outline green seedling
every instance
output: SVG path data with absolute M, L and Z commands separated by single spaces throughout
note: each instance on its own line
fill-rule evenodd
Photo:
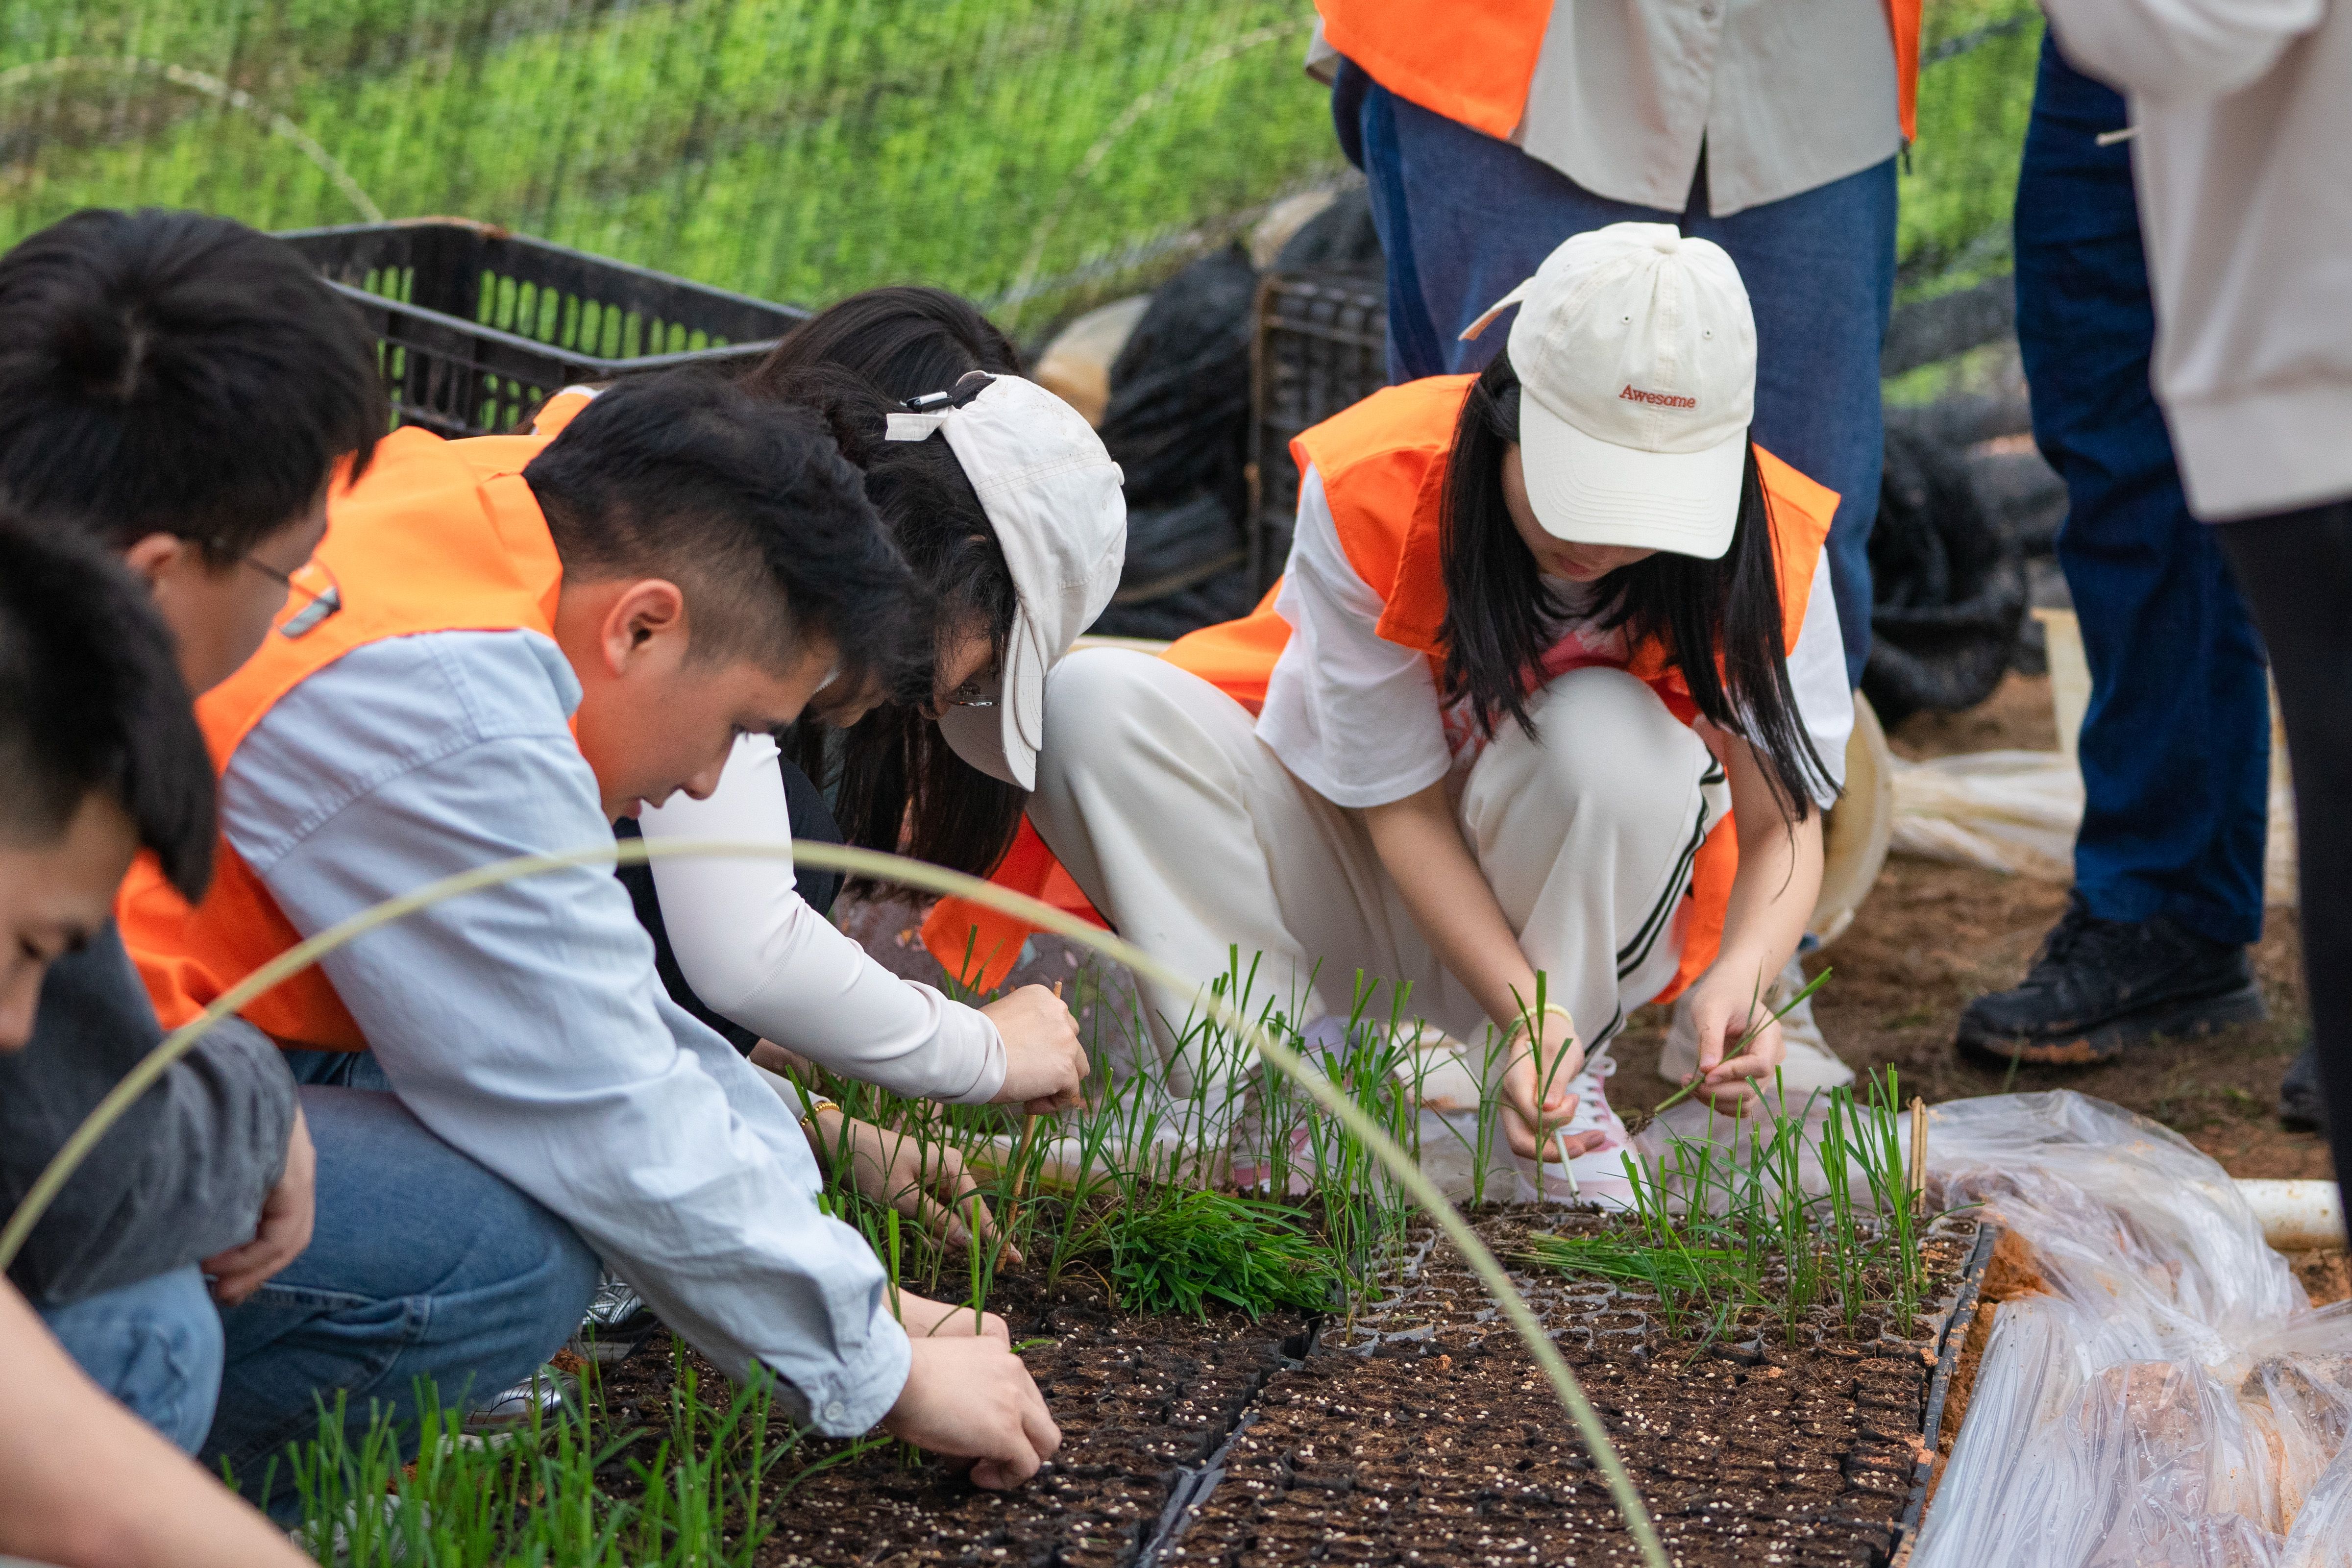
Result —
M 1340 1259 L 1333 1250 L 1309 1235 L 1295 1217 L 1269 1204 L 1197 1189 L 1163 1189 L 1156 1198 L 1122 1216 L 1110 1230 L 1111 1278 L 1124 1310 L 1204 1318 L 1212 1302 L 1235 1308 L 1255 1319 L 1280 1307 L 1320 1310 L 1342 1279 Z
M 1753 1026 L 1723 1053 L 1725 1060 L 1738 1057 L 1768 1027 L 1779 1022 L 1814 994 L 1830 977 L 1833 970 L 1825 968 L 1770 1016 L 1766 1023 Z M 1637 1134 L 1645 1130 L 1657 1116 L 1689 1099 L 1705 1082 L 1703 1072 L 1644 1113 L 1638 1112 L 1625 1122 L 1629 1134 Z M 1751 1016 L 1755 1004 L 1751 999 Z M 1760 999 L 1760 987 L 1756 999 Z

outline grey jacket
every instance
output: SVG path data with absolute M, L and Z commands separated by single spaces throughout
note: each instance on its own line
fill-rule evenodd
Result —
M 266 1036 L 237 1019 L 212 1032 L 144 1094 L 94 1149 L 53 1204 L 8 1271 L 10 1279 L 37 1304 L 64 1304 L 173 1269 L 252 1239 L 264 1199 L 281 1175 L 296 1104 L 296 1088 L 278 1050 Z M 89 1111 L 163 1037 L 152 1006 L 112 925 L 85 950 L 57 962 L 46 976 L 32 1040 L 23 1051 L 0 1056 L 0 1213 L 12 1212 L 58 1150 Z

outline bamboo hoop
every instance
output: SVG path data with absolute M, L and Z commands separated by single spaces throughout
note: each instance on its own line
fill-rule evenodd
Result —
M 1196 984 L 1129 942 L 1040 901 L 972 877 L 890 854 L 811 841 L 611 840 L 571 851 L 516 857 L 447 877 L 362 910 L 287 950 L 232 986 L 194 1019 L 166 1036 L 93 1110 L 51 1160 L 0 1232 L 0 1270 L 5 1270 L 72 1173 L 121 1115 L 168 1068 L 219 1022 L 278 984 L 370 931 L 451 898 L 552 870 L 688 857 L 770 859 L 815 867 L 971 900 L 1077 942 L 1181 994 Z M 1465 1257 L 1541 1368 L 1602 1474 L 1648 1568 L 1672 1568 L 1654 1522 L 1618 1451 L 1574 1374 L 1502 1266 L 1443 1193 L 1375 1122 L 1324 1077 L 1221 996 L 1201 988 L 1205 1010 L 1361 1140 Z

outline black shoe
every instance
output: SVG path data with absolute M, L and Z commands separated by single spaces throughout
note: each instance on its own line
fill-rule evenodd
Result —
M 2114 1059 L 2131 1043 L 2153 1037 L 2191 1035 L 2263 1018 L 2267 1012 L 2242 947 L 2211 941 L 2165 918 L 2138 922 L 2109 921 L 2092 916 L 2078 893 L 2044 942 L 2024 983 L 2011 990 L 1978 997 L 1962 1012 L 1957 1043 L 1965 1050 L 1998 1059 L 2040 1065 L 2089 1065 Z
M 2283 1126 L 2293 1131 L 2322 1132 L 2326 1131 L 2326 1104 L 2318 1079 L 2315 1042 L 2307 1038 L 2284 1075 L 2279 1093 L 2278 1116 Z

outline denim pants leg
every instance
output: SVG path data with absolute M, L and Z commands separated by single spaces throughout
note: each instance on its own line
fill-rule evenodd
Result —
M 2038 447 L 2068 485 L 2069 510 L 2057 549 L 2079 618 L 2094 687 L 2078 746 L 2087 800 L 2075 850 L 2076 885 L 2095 916 L 2133 922 L 2166 915 L 2217 942 L 2250 943 L 2261 935 L 2270 723 L 2263 650 L 2221 549 L 2186 507 L 2165 425 L 2148 380 L 2155 324 L 2126 146 L 2097 147 L 2096 135 L 2127 123 L 2122 99 L 2073 70 L 2045 40 L 2014 212 L 2018 327 Z
M 247 1302 L 223 1313 L 227 1351 L 219 1406 L 202 1454 L 208 1467 L 226 1459 L 257 1500 L 272 1458 L 320 1431 L 319 1405 L 347 1394 L 346 1430 L 355 1440 L 369 1428 L 373 1405 L 406 1423 L 415 1414 L 415 1380 L 431 1379 L 446 1405 L 488 1398 L 533 1371 L 577 1327 L 598 1273 L 597 1258 L 567 1223 L 428 1131 L 389 1092 L 308 1085 L 299 1092 L 318 1155 L 316 1232 L 310 1248 Z M 285 1506 L 291 1479 L 282 1460 L 270 1482 L 273 1502 Z
M 1371 83 L 1361 93 L 1361 148 L 1374 218 L 1387 261 L 1391 381 L 1480 369 L 1506 341 L 1503 322 L 1466 344 L 1457 334 L 1571 235 L 1622 221 L 1668 223 L 1724 247 L 1739 270 L 1757 319 L 1759 358 L 1754 439 L 1841 496 L 1828 547 L 1851 682 L 1858 684 L 1870 644 L 1868 535 L 1876 514 L 1885 447 L 1878 372 L 1895 272 L 1895 171 L 1893 158 L 1829 184 L 1719 219 L 1707 215 L 1703 169 L 1685 210 L 1676 213 L 1601 198 L 1518 149 L 1410 103 Z
M 222 1320 L 197 1265 L 193 1264 L 60 1306 L 37 1306 L 40 1316 L 70 1356 L 93 1381 L 171 1442 L 191 1454 L 196 1452 L 213 1420 L 223 1372 L 224 1344 Z

